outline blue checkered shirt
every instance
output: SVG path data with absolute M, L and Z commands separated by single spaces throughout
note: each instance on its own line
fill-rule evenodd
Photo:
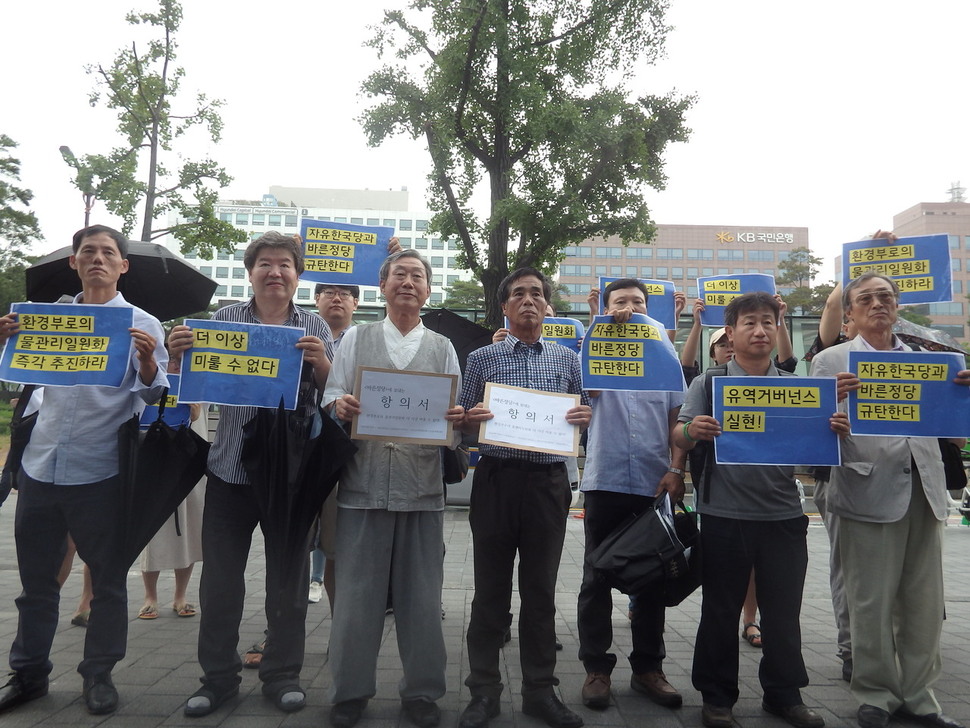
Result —
M 486 346 L 471 353 L 467 360 L 463 381 L 463 388 L 458 403 L 467 410 L 483 401 L 486 382 L 538 390 L 581 395 L 581 404 L 590 405 L 588 394 L 582 389 L 580 363 L 576 353 L 557 343 L 546 343 L 541 339 L 530 346 L 510 334 L 504 341 Z M 503 459 L 516 459 L 539 463 L 565 462 L 564 456 L 508 448 L 484 444 L 480 446 L 480 454 Z

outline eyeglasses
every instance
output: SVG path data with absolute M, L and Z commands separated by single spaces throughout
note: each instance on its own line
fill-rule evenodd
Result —
M 323 298 L 332 299 L 338 297 L 345 300 L 353 298 L 352 292 L 340 289 L 324 289 L 320 294 Z
M 876 293 L 871 293 L 867 292 L 857 294 L 851 303 L 867 307 L 872 305 L 876 299 L 884 306 L 888 306 L 896 304 L 897 300 L 896 294 L 891 291 L 883 291 Z

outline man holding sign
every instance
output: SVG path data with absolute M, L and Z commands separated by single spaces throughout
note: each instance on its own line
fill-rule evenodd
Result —
M 873 436 L 850 436 L 842 443 L 842 466 L 833 468 L 827 492 L 827 508 L 839 518 L 840 553 L 851 631 L 853 668 L 850 687 L 860 706 L 856 717 L 861 728 L 885 728 L 893 712 L 941 728 L 957 728 L 960 724 L 943 714 L 932 687 L 942 670 L 940 642 L 944 612 L 942 560 L 942 539 L 948 504 L 940 450 L 936 438 Z M 851 341 L 823 350 L 812 359 L 812 376 L 838 376 L 840 398 L 862 386 L 858 378 L 847 371 L 849 351 L 911 351 L 891 331 L 897 317 L 899 290 L 892 278 L 869 271 L 844 286 L 842 304 L 847 320 L 856 328 L 857 336 Z M 959 372 L 955 384 L 970 385 L 970 369 Z
M 702 574 L 702 610 L 695 646 L 691 681 L 703 697 L 702 722 L 708 728 L 730 728 L 733 724 L 732 708 L 739 698 L 737 624 L 753 567 L 757 577 L 757 595 L 764 626 L 763 655 L 759 672 L 763 693 L 763 710 L 781 717 L 797 728 L 822 728 L 825 720 L 802 702 L 800 691 L 809 681 L 801 651 L 800 610 L 807 564 L 807 518 L 803 513 L 792 466 L 720 465 L 708 459 L 709 475 L 695 500 L 701 516 Z M 792 376 L 774 365 L 771 356 L 776 344 L 780 306 L 770 293 L 756 292 L 733 297 L 724 310 L 726 332 L 734 349 L 734 358 L 725 365 L 728 376 Z M 674 445 L 691 451 L 699 441 L 712 442 L 721 432 L 721 423 L 712 416 L 711 385 L 708 373 L 693 380 L 672 435 Z M 830 420 L 832 429 L 841 433 L 848 432 L 845 416 Z
M 9 658 L 13 674 L 0 692 L 0 712 L 47 694 L 52 665 L 49 656 L 58 620 L 59 586 L 56 578 L 65 552 L 69 532 L 92 575 L 93 596 L 83 658 L 77 670 L 83 677 L 83 696 L 90 714 L 107 714 L 117 709 L 118 695 L 110 676 L 115 663 L 125 656 L 128 619 L 126 581 L 129 564 L 119 563 L 116 554 L 121 534 L 122 504 L 119 496 L 118 427 L 150 402 L 157 401 L 168 382 L 164 372 L 168 361 L 162 328 L 156 318 L 126 302 L 117 289 L 119 279 L 128 269 L 128 241 L 120 232 L 98 224 L 75 233 L 70 264 L 82 281 L 82 291 L 73 302 L 131 309 L 131 354 L 121 386 L 49 386 L 23 458 L 15 527 L 15 536 L 23 593 L 16 599 L 21 618 Z M 15 313 L 0 318 L 0 343 L 20 331 Z M 71 304 L 63 305 L 65 317 L 70 316 Z
M 239 692 L 241 663 L 237 650 L 245 590 L 245 571 L 254 529 L 261 521 L 256 497 L 240 459 L 243 445 L 243 426 L 255 417 L 257 407 L 223 405 L 208 461 L 208 479 L 202 531 L 203 565 L 200 586 L 201 618 L 198 645 L 199 661 L 204 671 L 203 686 L 187 700 L 184 712 L 188 717 L 206 716 Z M 311 368 L 314 387 L 323 389 L 330 370 L 332 340 L 329 327 L 321 318 L 294 305 L 292 301 L 303 266 L 302 247 L 296 238 L 270 231 L 248 245 L 243 258 L 255 296 L 248 301 L 227 306 L 214 313 L 214 321 L 299 327 L 306 333 L 297 340 L 296 348 L 302 350 L 304 364 Z M 293 585 L 302 593 L 277 595 L 280 608 L 268 614 L 268 643 L 259 668 L 263 694 L 285 712 L 297 711 L 305 705 L 305 694 L 299 683 L 304 653 L 306 604 L 306 584 L 302 581 Z M 183 325 L 174 328 L 169 340 L 173 360 L 191 354 L 194 338 L 193 330 Z M 281 582 L 268 573 L 267 583 Z M 267 560 L 267 570 L 275 568 L 273 560 Z
M 582 489 L 585 497 L 585 547 L 587 555 L 628 518 L 653 506 L 654 496 L 667 491 L 673 504 L 684 497 L 685 450 L 670 446 L 670 434 L 684 399 L 683 392 L 657 391 L 605 391 L 592 395 L 596 419 L 589 432 Z M 579 654 L 587 673 L 582 692 L 583 703 L 589 707 L 604 709 L 609 705 L 612 672 L 618 658 L 608 651 L 612 642 L 612 589 L 597 580 L 594 570 L 586 563 L 578 602 Z M 632 670 L 631 687 L 662 706 L 676 708 L 682 704 L 682 696 L 668 683 L 661 666 L 666 655 L 663 638 L 665 610 L 662 592 L 637 593 L 632 609 L 633 649 L 629 657 Z M 634 313 L 647 314 L 647 292 L 643 283 L 635 279 L 617 279 L 608 285 L 603 296 L 607 315 L 619 324 L 626 323 Z M 664 338 L 665 345 L 673 350 L 672 344 Z
M 474 548 L 475 593 L 467 636 L 470 672 L 466 681 L 473 698 L 460 717 L 460 728 L 482 728 L 500 712 L 501 684 L 498 654 L 509 626 L 513 567 L 518 552 L 521 607 L 519 630 L 521 650 L 523 712 L 540 718 L 554 728 L 578 728 L 584 721 L 560 702 L 554 691 L 556 684 L 555 588 L 571 495 L 564 456 L 483 444 L 472 490 L 470 517 Z M 582 395 L 582 404 L 566 411 L 566 422 L 585 430 L 592 416 L 587 395 L 582 391 L 580 365 L 576 353 L 560 345 L 544 343 L 541 334 L 545 308 L 553 292 L 546 276 L 531 267 L 512 272 L 499 286 L 499 296 L 511 331 L 505 340 L 473 352 L 468 358 L 460 403 L 467 411 L 463 428 L 474 433 L 495 415 L 483 405 L 486 383 L 490 382 L 542 391 Z
M 437 701 L 446 692 L 446 657 L 440 611 L 443 570 L 442 556 L 444 499 L 440 446 L 400 442 L 388 437 L 380 439 L 355 439 L 358 450 L 341 477 L 338 493 L 336 551 L 340 554 L 329 659 L 333 677 L 331 723 L 338 728 L 350 728 L 358 722 L 369 699 L 376 694 L 376 666 L 384 631 L 384 614 L 389 585 L 393 593 L 399 652 L 405 673 L 399 689 L 403 707 L 410 721 L 420 728 L 432 728 L 441 722 Z M 387 317 L 382 321 L 361 325 L 347 330 L 338 349 L 324 401 L 340 421 L 351 422 L 364 412 L 355 385 L 360 365 L 422 373 L 461 375 L 457 355 L 449 339 L 425 328 L 419 314 L 430 293 L 431 267 L 414 249 L 389 255 L 380 269 L 380 288 L 387 301 Z M 394 396 L 395 414 L 421 405 L 411 393 Z M 447 421 L 459 423 L 465 410 L 452 406 L 442 414 Z M 458 445 L 457 431 L 448 446 Z

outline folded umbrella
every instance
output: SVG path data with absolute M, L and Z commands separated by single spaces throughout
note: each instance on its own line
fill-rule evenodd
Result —
M 442 308 L 432 310 L 421 317 L 425 327 L 446 337 L 452 342 L 459 360 L 461 371 L 464 372 L 466 361 L 469 353 L 492 343 L 493 332 L 447 309 Z

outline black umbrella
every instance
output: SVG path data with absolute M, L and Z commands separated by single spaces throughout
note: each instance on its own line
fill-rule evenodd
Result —
M 124 513 L 123 540 L 118 553 L 127 569 L 204 475 L 210 443 L 186 426 L 174 428 L 162 421 L 160 416 L 143 432 L 139 426 L 139 416 L 135 416 L 122 424 L 118 431 L 120 475 Z
M 267 603 L 270 610 L 273 600 L 292 594 L 305 602 L 306 560 L 311 528 L 326 498 L 336 485 L 343 465 L 352 458 L 357 449 L 340 425 L 318 409 L 311 389 L 301 384 L 302 391 L 296 410 L 285 411 L 282 401 L 277 409 L 260 408 L 252 420 L 245 425 L 241 461 L 247 473 L 261 514 L 267 562 L 273 561 L 276 568 L 268 573 L 277 575 L 278 583 L 267 583 Z
M 493 332 L 447 309 L 442 308 L 432 310 L 421 317 L 425 327 L 446 336 L 452 343 L 456 351 L 462 372 L 464 371 L 467 358 L 470 353 L 484 346 L 491 344 Z
M 945 332 L 916 324 L 906 319 L 899 317 L 893 327 L 893 331 L 902 342 L 917 345 L 929 351 L 944 352 L 954 352 L 963 354 L 967 353 L 955 338 Z
M 118 289 L 128 302 L 143 309 L 161 321 L 165 321 L 203 311 L 207 308 L 218 285 L 181 257 L 159 244 L 133 241 L 129 243 L 129 271 L 120 278 Z M 26 270 L 26 298 L 34 302 L 55 302 L 64 294 L 75 294 L 81 291 L 81 282 L 76 271 L 70 268 L 68 260 L 73 253 L 71 246 L 66 246 L 40 259 Z

